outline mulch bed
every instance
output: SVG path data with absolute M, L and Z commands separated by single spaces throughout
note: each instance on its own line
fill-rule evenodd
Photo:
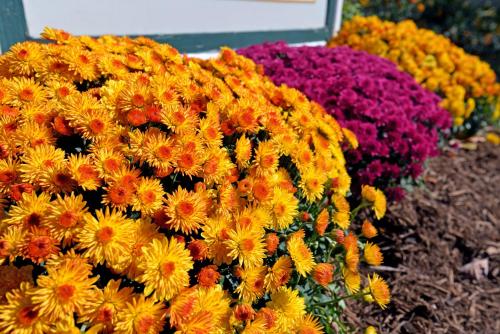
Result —
M 347 321 L 355 324 L 357 328 L 364 328 L 369 324 L 374 325 L 382 333 L 500 333 L 500 147 L 487 143 L 480 143 L 475 150 L 449 149 L 440 157 L 431 160 L 424 176 L 425 186 L 408 194 L 405 200 L 391 207 L 387 218 L 381 226 L 384 230 L 379 243 L 385 255 L 384 265 L 377 269 L 390 285 L 392 290 L 392 302 L 386 310 L 379 310 L 374 305 L 364 306 L 358 302 L 347 308 Z

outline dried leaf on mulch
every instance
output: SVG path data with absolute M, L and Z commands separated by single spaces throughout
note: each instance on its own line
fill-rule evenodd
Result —
M 388 281 L 392 288 L 393 297 L 389 308 L 383 311 L 372 305 L 365 306 L 360 302 L 351 302 L 346 320 L 356 324 L 359 332 L 369 324 L 377 327 L 381 333 L 500 333 L 500 146 L 478 142 L 475 150 L 448 150 L 440 157 L 430 160 L 424 179 L 427 185 L 409 194 L 405 200 L 391 207 L 387 218 L 380 226 L 384 230 L 378 241 L 385 253 L 385 264 L 377 269 Z

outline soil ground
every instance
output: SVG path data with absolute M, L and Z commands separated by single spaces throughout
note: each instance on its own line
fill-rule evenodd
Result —
M 414 190 L 401 202 L 390 207 L 386 220 L 380 226 L 384 230 L 378 240 L 385 256 L 384 264 L 376 270 L 390 283 L 392 291 L 392 302 L 386 310 L 380 310 L 373 305 L 362 307 L 360 302 L 346 309 L 360 312 L 347 314 L 347 321 L 355 323 L 357 328 L 364 328 L 369 324 L 374 325 L 382 333 L 468 333 L 495 334 L 500 332 L 500 146 L 480 142 L 475 150 L 447 149 L 442 156 L 431 160 L 424 176 L 425 186 Z

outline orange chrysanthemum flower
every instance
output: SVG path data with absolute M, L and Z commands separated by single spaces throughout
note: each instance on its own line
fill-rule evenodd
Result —
M 213 265 L 208 265 L 210 266 L 203 267 L 200 271 L 198 275 L 198 284 L 203 287 L 209 288 L 215 286 L 216 282 L 217 283 L 221 276 L 217 270 L 217 266 Z
M 321 236 L 323 236 L 328 226 L 330 217 L 327 209 L 325 207 L 320 213 L 316 219 L 315 229 L 317 233 Z
M 38 264 L 48 259 L 52 254 L 56 254 L 58 252 L 58 248 L 56 239 L 52 236 L 47 228 L 32 227 L 25 237 L 21 250 L 22 255 L 26 258 L 29 259 Z
M 370 242 L 367 242 L 364 249 L 364 258 L 367 263 L 371 265 L 377 266 L 382 264 L 383 260 L 383 256 L 379 247 L 379 246 Z
M 278 247 L 280 242 L 278 237 L 276 233 L 268 233 L 265 238 L 266 248 L 267 251 L 269 255 L 271 255 L 275 253 Z
M 315 282 L 324 287 L 327 287 L 329 283 L 331 283 L 333 279 L 333 275 L 334 267 L 332 264 L 326 263 L 320 263 L 315 266 L 312 275 Z
M 370 221 L 365 219 L 363 222 L 362 227 L 362 235 L 366 238 L 370 239 L 374 237 L 378 234 L 377 230 Z

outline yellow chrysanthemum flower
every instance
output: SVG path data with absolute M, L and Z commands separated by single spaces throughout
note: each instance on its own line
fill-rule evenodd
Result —
M 24 182 L 35 183 L 39 181 L 42 176 L 46 173 L 47 168 L 59 168 L 63 166 L 65 162 L 65 152 L 62 150 L 57 148 L 52 145 L 38 145 L 33 148 L 28 148 L 21 159 L 21 163 L 19 170 L 22 174 L 21 178 L 22 178 Z
M 202 229 L 201 237 L 203 237 L 209 248 L 209 257 L 216 265 L 220 265 L 223 263 L 230 264 L 232 261 L 232 257 L 229 256 L 229 249 L 225 242 L 228 238 L 228 231 L 230 227 L 230 221 L 224 217 L 211 217 L 206 220 Z
M 298 334 L 322 334 L 324 333 L 323 328 L 324 327 L 320 324 L 318 319 L 314 317 L 310 314 L 305 315 L 307 316 L 302 317 L 295 327 L 295 332 Z
M 136 279 L 145 284 L 144 294 L 149 297 L 154 291 L 153 299 L 158 300 L 169 300 L 178 293 L 183 288 L 189 285 L 189 272 L 193 267 L 193 262 L 189 252 L 185 247 L 185 244 L 179 242 L 173 238 L 169 240 L 165 238 L 154 239 L 142 249 L 143 255 L 143 261 L 138 264 L 139 268 L 144 273 Z
M 156 303 L 153 298 L 145 298 L 143 294 L 132 298 L 132 301 L 126 303 L 126 307 L 122 309 L 118 313 L 118 318 L 113 332 L 120 334 L 149 333 L 159 333 L 164 328 L 166 313 L 164 304 L 160 302 Z
M 350 271 L 349 269 L 345 268 L 344 267 L 343 271 L 343 275 L 346 288 L 349 293 L 355 293 L 359 291 L 361 283 L 361 278 L 359 273 L 357 272 Z
M 287 249 L 294 263 L 296 269 L 299 274 L 305 277 L 309 273 L 314 269 L 315 261 L 312 253 L 305 243 L 303 237 L 295 234 L 291 236 L 287 242 Z
M 19 202 L 9 210 L 8 217 L 4 220 L 4 224 L 8 224 L 20 226 L 24 226 L 25 228 L 45 226 L 47 223 L 47 218 L 50 207 L 50 195 L 42 192 L 39 196 L 34 192 L 30 193 L 23 193 L 21 201 Z
M 241 281 L 240 285 L 234 290 L 244 302 L 251 303 L 260 298 L 264 295 L 265 289 L 265 276 L 267 272 L 267 267 L 263 266 L 261 267 L 239 268 L 238 271 Z
M 141 178 L 138 183 L 136 189 L 136 196 L 134 197 L 132 209 L 136 211 L 140 211 L 144 215 L 150 215 L 155 212 L 162 207 L 163 201 L 163 196 L 166 194 L 163 187 L 158 179 L 145 178 Z
M 390 302 L 390 292 L 389 288 L 387 284 L 378 274 L 374 273 L 371 277 L 368 277 L 368 287 L 372 297 L 377 304 L 384 310 Z
M 482 97 L 493 97 L 497 99 L 500 95 L 495 73 L 489 65 L 475 56 L 468 54 L 461 48 L 452 43 L 451 40 L 428 29 L 419 29 L 413 21 L 405 20 L 397 23 L 388 21 L 384 21 L 377 17 L 355 17 L 350 21 L 346 22 L 340 32 L 329 42 L 329 46 L 347 45 L 352 48 L 365 51 L 388 59 L 396 63 L 400 69 L 409 73 L 421 84 L 426 88 L 439 94 L 444 98 L 441 105 L 453 115 L 455 125 L 459 126 L 472 115 L 475 108 L 475 99 Z M 423 6 L 423 4 L 418 4 L 419 8 Z
M 39 71 L 42 66 L 44 59 L 43 47 L 39 43 L 31 42 L 15 43 L 9 51 L 5 53 L 2 63 L 3 66 L 7 67 L 8 71 L 12 74 L 24 76 L 31 76 L 37 71 Z
M 268 269 L 268 272 L 265 277 L 265 285 L 266 291 L 274 292 L 280 287 L 286 285 L 291 278 L 292 270 L 292 262 L 289 256 L 282 256 L 278 258 L 272 267 Z
M 201 224 L 206 218 L 207 215 L 206 208 L 199 193 L 187 191 L 179 186 L 176 192 L 167 195 L 165 212 L 170 218 L 168 225 L 175 231 L 181 231 L 184 233 L 189 234 L 194 232 L 200 228 Z
M 379 246 L 370 242 L 365 243 L 364 254 L 364 258 L 367 263 L 371 265 L 377 266 L 383 263 L 383 256 L 379 247 Z
M 307 201 L 311 203 L 316 201 L 320 199 L 323 195 L 324 189 L 324 185 L 327 180 L 324 174 L 317 174 L 314 168 L 310 168 L 303 171 L 302 170 L 301 179 L 299 183 L 299 186 L 302 192 Z
M 38 83 L 32 78 L 20 77 L 16 77 L 9 81 L 7 87 L 7 91 L 6 102 L 12 106 L 21 107 L 27 104 L 36 103 L 43 103 L 46 98 L 46 93 L 42 86 Z
M 243 135 L 236 142 L 235 150 L 236 160 L 240 168 L 244 168 L 248 167 L 251 161 L 252 151 L 252 146 L 251 142 L 247 137 Z
M 285 190 L 280 187 L 276 187 L 273 192 L 273 197 L 271 201 L 271 215 L 273 219 L 273 227 L 277 230 L 281 230 L 286 228 L 293 223 L 293 219 L 297 216 L 298 212 L 298 208 L 299 200 L 290 192 Z
M 124 257 L 130 256 L 130 248 L 133 241 L 133 234 L 131 232 L 134 228 L 135 222 L 125 217 L 122 213 L 112 210 L 107 207 L 105 211 L 99 210 L 95 212 L 95 217 L 89 214 L 85 215 L 84 220 L 84 224 L 80 232 L 77 236 L 78 248 L 84 250 L 84 256 L 90 258 L 94 264 L 102 264 L 106 261 L 110 266 L 120 263 Z
M 84 305 L 91 301 L 96 288 L 93 284 L 98 280 L 98 277 L 88 277 L 91 273 L 86 266 L 77 266 L 73 263 L 67 262 L 56 268 L 48 268 L 48 276 L 40 276 L 37 280 L 37 288 L 30 292 L 31 297 L 35 303 L 39 304 L 40 313 L 52 321 L 63 318 L 69 314 L 74 312 L 81 313 Z
M 57 198 L 50 204 L 49 214 L 47 217 L 47 224 L 52 235 L 55 239 L 62 240 L 64 246 L 70 245 L 73 241 L 79 230 L 83 224 L 83 219 L 87 212 L 86 203 L 81 195 L 76 196 L 72 193 L 63 197 L 57 194 Z
M 225 243 L 229 251 L 228 255 L 234 259 L 237 259 L 240 265 L 247 267 L 257 267 L 262 265 L 266 250 L 265 249 L 264 234 L 262 230 L 251 228 L 253 227 L 244 227 L 236 226 L 236 228 L 228 231 L 228 238 Z
M 101 324 L 108 331 L 112 331 L 118 319 L 118 315 L 120 311 L 126 308 L 127 303 L 132 302 L 133 288 L 127 287 L 120 289 L 121 280 L 110 280 L 103 290 L 96 290 L 91 303 L 84 305 L 79 321 L 84 322 L 88 321 L 94 324 Z
M 277 313 L 277 327 L 284 332 L 290 332 L 301 320 L 306 313 L 304 299 L 299 296 L 297 291 L 285 287 L 281 287 L 275 292 L 271 294 L 271 300 L 265 305 Z
M 30 293 L 35 289 L 30 283 L 22 282 L 19 289 L 12 290 L 6 294 L 7 302 L 0 304 L 0 331 L 7 333 L 32 334 L 44 334 L 48 332 L 49 326 L 50 324 L 46 317 L 46 314 L 40 312 L 39 307 L 33 300 Z
M 134 230 L 129 232 L 133 234 L 133 240 L 130 247 L 131 249 L 131 253 L 130 257 L 124 257 L 121 262 L 112 268 L 123 274 L 126 274 L 128 278 L 135 280 L 142 272 L 139 266 L 143 259 L 143 247 L 151 243 L 153 239 L 160 239 L 164 236 L 158 230 L 158 226 L 150 222 L 150 219 L 145 218 L 140 220 L 137 224 L 134 225 Z
M 382 191 L 374 187 L 367 185 L 362 185 L 362 198 L 373 204 L 373 209 L 377 218 L 377 219 L 381 219 L 385 214 L 386 210 L 387 202 L 385 195 Z

